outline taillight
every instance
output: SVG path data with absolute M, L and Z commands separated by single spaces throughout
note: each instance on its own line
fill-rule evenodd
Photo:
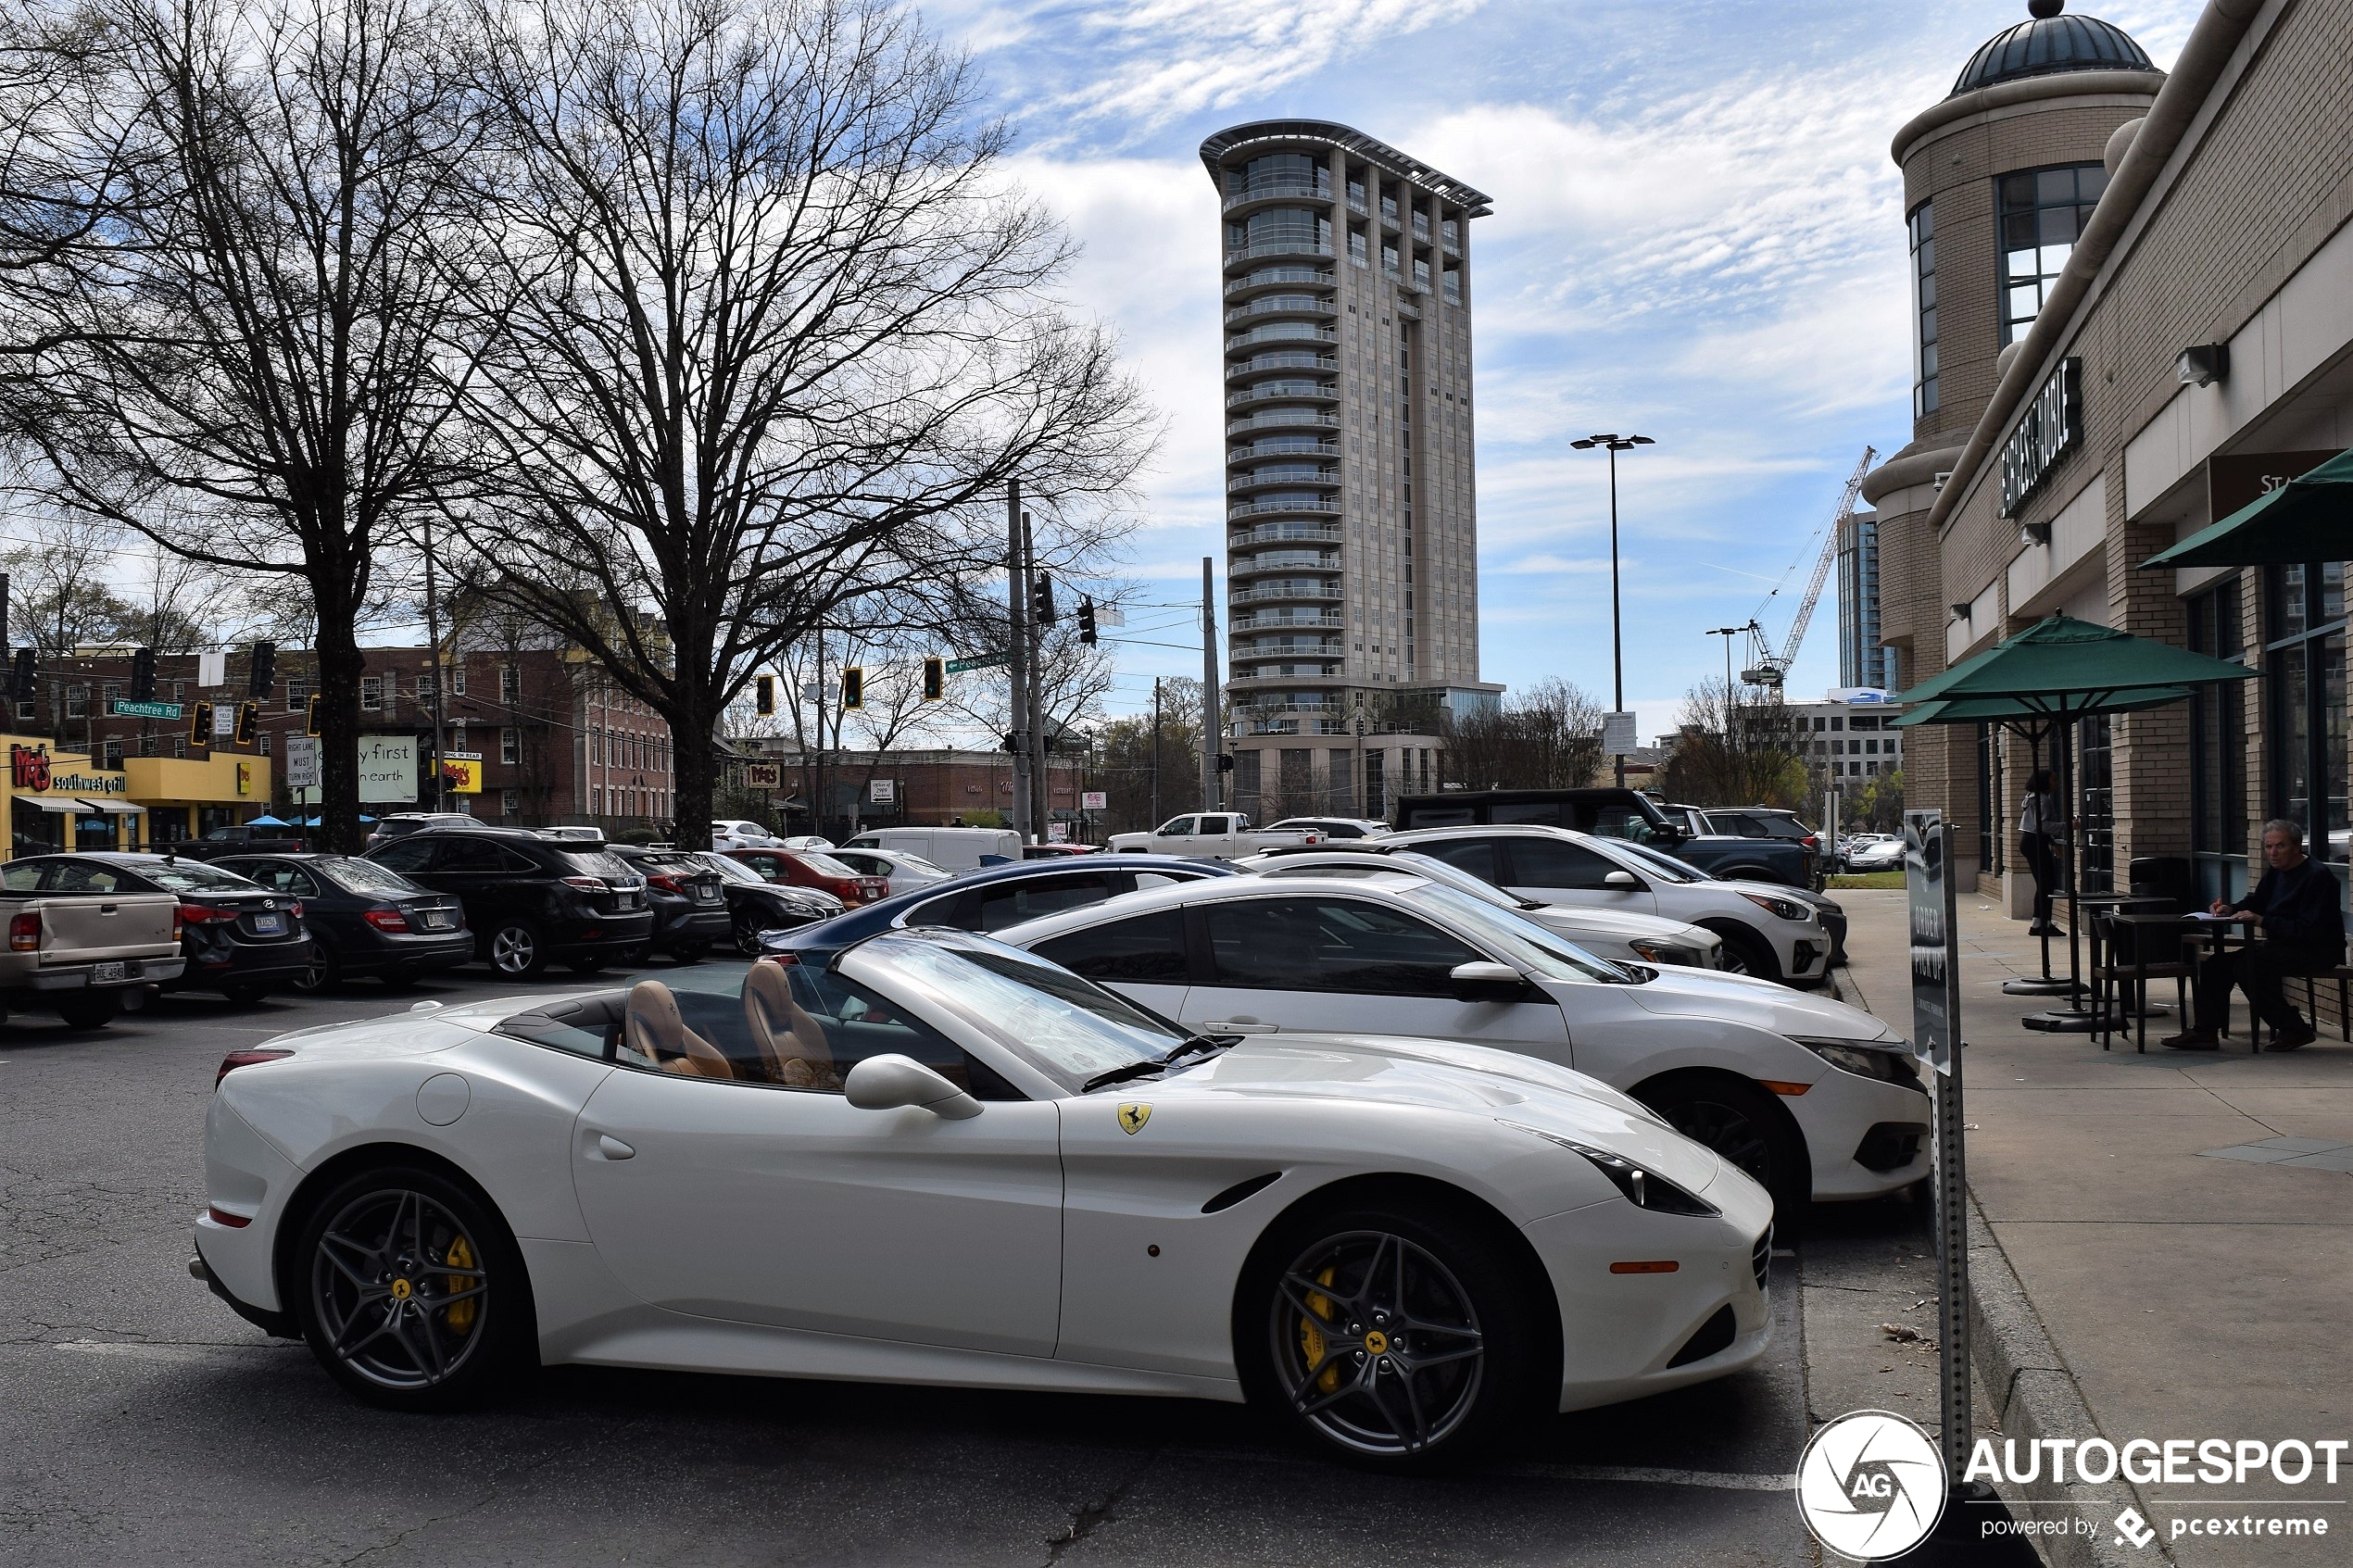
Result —
M 399 909 L 387 907 L 362 910 L 362 919 L 373 928 L 387 933 L 407 933 L 412 930 L 404 913 Z
M 13 916 L 9 930 L 9 945 L 12 951 L 25 952 L 39 950 L 42 935 L 42 917 L 38 911 L 30 911 Z
M 788 952 L 763 954 L 764 960 L 783 967 L 796 967 L 799 961 L 796 953 Z
M 247 1048 L 230 1051 L 223 1059 L 216 1074 L 216 1088 L 230 1073 L 240 1068 L 291 1057 L 295 1052 L 284 1048 Z
M 252 1223 L 252 1217 L 236 1214 L 215 1206 L 208 1206 L 208 1217 L 216 1224 L 228 1228 L 245 1228 Z
M 182 905 L 180 909 L 181 920 L 192 923 L 210 923 L 230 922 L 238 919 L 238 911 L 203 905 Z
M 1818 850 L 1820 842 L 1818 835 L 1808 834 L 1802 841 L 1808 849 Z
M 291 907 L 290 912 L 293 919 L 299 921 L 304 917 L 304 905 L 297 900 Z
M 171 940 L 176 944 L 182 942 L 184 935 L 182 912 L 175 904 L 171 932 Z
M 563 884 L 585 890 L 600 893 L 608 891 L 608 884 L 601 879 L 585 875 L 565 876 L 560 879 Z
M 686 890 L 680 879 L 673 875 L 660 874 L 649 874 L 647 878 L 647 884 L 649 887 L 656 888 L 674 894 L 684 893 Z

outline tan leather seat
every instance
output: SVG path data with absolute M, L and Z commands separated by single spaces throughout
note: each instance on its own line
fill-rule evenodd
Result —
M 843 1086 L 821 1024 L 796 1002 L 784 966 L 761 960 L 749 965 L 742 993 L 748 1028 L 773 1083 L 795 1087 L 836 1090 Z
M 686 1025 L 672 990 L 660 982 L 648 980 L 635 984 L 628 996 L 623 1031 L 623 1048 L 664 1072 L 729 1080 L 736 1075 L 725 1055 Z

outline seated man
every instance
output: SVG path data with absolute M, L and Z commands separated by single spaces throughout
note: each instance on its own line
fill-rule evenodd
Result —
M 2218 1034 L 2233 984 L 2244 990 L 2255 1013 L 2276 1032 L 2272 1049 L 2292 1050 L 2312 1042 L 2317 1032 L 2286 998 L 2283 977 L 2324 972 L 2345 960 L 2346 935 L 2337 881 L 2329 869 L 2305 855 L 2301 828 L 2293 822 L 2276 819 L 2265 823 L 2262 839 L 2267 870 L 2252 892 L 2235 904 L 2218 898 L 2209 912 L 2249 916 L 2263 934 L 2264 942 L 2207 960 L 2196 971 L 2195 1026 L 2160 1043 L 2176 1050 L 2219 1049 Z

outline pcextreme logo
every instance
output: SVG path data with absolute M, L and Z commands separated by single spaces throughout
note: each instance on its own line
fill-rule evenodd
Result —
M 1823 1547 L 1848 1558 L 1869 1563 L 1899 1556 L 1929 1537 L 1942 1515 L 1948 1491 L 1944 1464 L 1936 1445 L 1919 1425 L 1891 1411 L 1863 1411 L 1842 1415 L 1824 1425 L 1807 1444 L 1797 1473 L 1796 1500 L 1807 1526 Z

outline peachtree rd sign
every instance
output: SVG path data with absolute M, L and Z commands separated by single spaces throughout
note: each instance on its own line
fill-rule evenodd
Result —
M 2031 402 L 2004 446 L 2001 517 L 2011 518 L 2082 439 L 2081 358 L 2070 357 L 2064 359 Z
M 978 669 L 1010 663 L 1011 653 L 1001 651 L 950 660 L 945 665 L 946 673 L 961 673 Z
M 184 717 L 182 705 L 175 702 L 145 701 L 117 699 L 112 704 L 113 716 L 171 721 L 179 721 Z

